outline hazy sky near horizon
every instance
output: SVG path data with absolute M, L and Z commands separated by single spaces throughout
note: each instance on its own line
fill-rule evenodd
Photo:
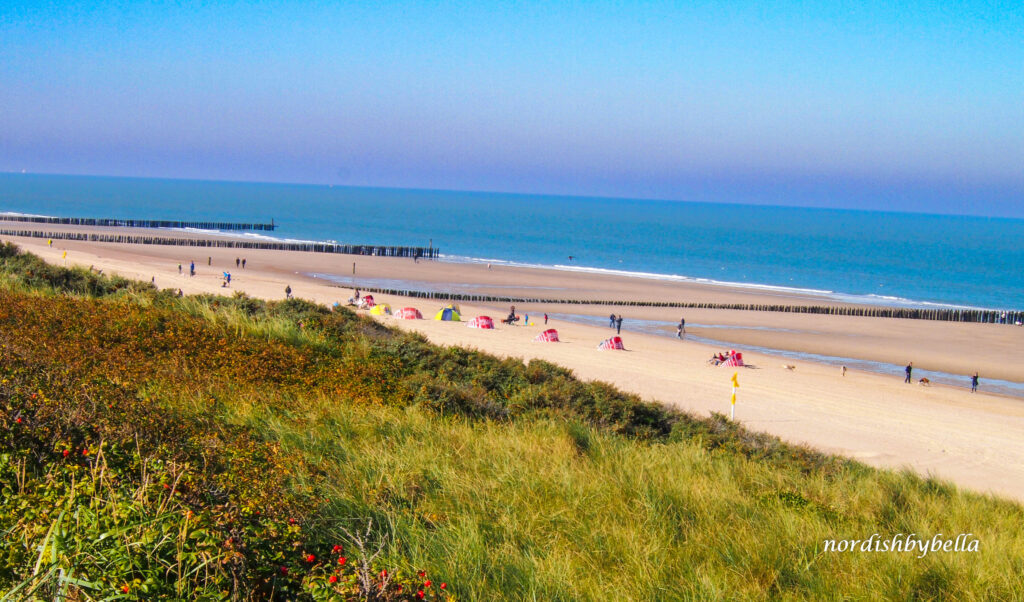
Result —
M 383 3 L 301 2 L 7 2 L 0 3 L 0 171 L 20 171 L 504 191 L 889 209 L 1024 217 L 1024 4 L 1018 2 L 719 2 L 419 2 Z

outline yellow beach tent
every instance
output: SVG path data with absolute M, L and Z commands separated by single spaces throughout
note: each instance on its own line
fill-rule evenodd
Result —
M 370 313 L 374 315 L 391 315 L 391 310 L 390 305 L 384 303 L 374 305 L 370 310 Z

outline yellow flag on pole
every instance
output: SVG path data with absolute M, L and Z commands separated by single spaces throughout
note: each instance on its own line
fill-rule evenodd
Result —
M 735 389 L 734 389 L 731 396 L 731 405 L 735 405 L 736 401 L 736 394 Z
M 66 258 L 67 254 L 67 253 L 65 250 L 62 255 L 62 258 Z
M 738 388 L 739 387 L 738 378 L 738 372 L 734 372 L 734 373 L 731 380 L 734 388 Z

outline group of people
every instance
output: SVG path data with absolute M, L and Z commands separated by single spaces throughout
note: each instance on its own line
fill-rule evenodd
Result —
M 609 326 L 616 329 L 617 334 L 621 334 L 621 328 L 623 320 L 621 314 L 617 316 L 614 314 L 610 314 L 610 321 Z
M 723 353 L 723 352 L 714 353 L 708 361 L 708 363 L 717 366 L 729 360 L 731 356 L 731 352 L 727 351 Z
M 235 263 L 237 268 L 245 269 L 247 261 L 245 258 L 240 258 L 236 257 Z M 225 271 L 222 286 L 226 286 L 230 285 L 231 277 L 230 273 Z M 195 264 L 192 260 L 189 265 L 189 273 L 190 277 L 194 277 L 196 274 Z M 183 268 L 182 264 L 178 264 L 178 268 L 179 274 L 183 274 Z M 212 265 L 212 257 L 208 257 L 208 265 Z
M 520 320 L 520 317 L 516 315 L 515 307 L 513 304 L 510 308 L 510 312 L 506 319 L 503 322 L 510 325 L 514 324 Z M 523 321 L 523 325 L 529 325 L 529 314 L 524 314 Z M 543 313 L 544 326 L 548 324 L 549 317 L 547 313 Z

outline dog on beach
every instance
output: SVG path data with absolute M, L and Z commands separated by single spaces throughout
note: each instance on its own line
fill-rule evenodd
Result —
M 793 371 L 796 369 L 796 365 L 786 364 L 784 364 L 783 367 L 784 369 L 789 371 Z
M 919 380 L 919 385 L 924 386 L 930 386 L 930 381 L 928 378 L 924 377 Z

